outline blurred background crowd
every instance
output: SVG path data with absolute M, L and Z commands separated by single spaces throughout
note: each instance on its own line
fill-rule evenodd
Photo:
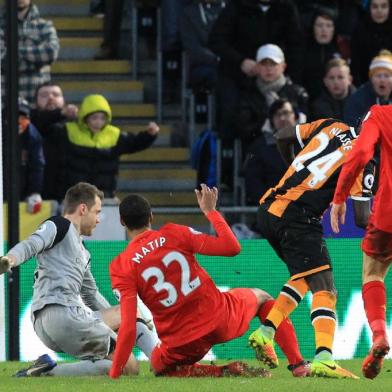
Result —
M 183 205 L 192 205 L 184 194 L 201 181 L 216 183 L 227 197 L 222 202 L 228 205 L 256 205 L 262 194 L 279 180 L 285 168 L 274 139 L 275 132 L 281 128 L 322 118 L 334 117 L 355 127 L 373 104 L 390 104 L 392 87 L 392 17 L 390 0 L 114 0 L 81 1 L 78 9 L 50 5 L 50 1 L 18 0 L 19 108 L 19 130 L 21 157 L 21 198 L 26 199 L 31 212 L 36 211 L 43 199 L 61 200 L 66 188 L 82 180 L 90 182 L 102 189 L 107 197 L 120 197 L 123 191 L 151 192 L 177 191 Z M 5 39 L 7 28 L 4 16 L 1 21 L 0 42 L 2 65 L 7 54 Z M 177 174 L 191 170 L 189 160 L 193 145 L 197 175 Z M 165 206 L 174 205 L 162 196 L 155 204 Z M 207 130 L 209 136 L 201 147 L 199 135 Z M 2 77 L 3 102 L 7 91 Z M 164 176 L 157 168 L 171 172 Z M 100 42 L 90 51 L 93 40 Z

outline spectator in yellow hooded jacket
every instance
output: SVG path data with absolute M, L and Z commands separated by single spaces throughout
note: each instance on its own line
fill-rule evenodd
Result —
M 64 194 L 64 190 L 81 181 L 88 182 L 96 186 L 103 191 L 106 197 L 113 197 L 116 186 L 120 155 L 126 153 L 133 153 L 150 147 L 156 138 L 159 131 L 158 124 L 150 122 L 147 129 L 136 134 L 123 132 L 117 127 L 111 124 L 112 118 L 112 112 L 108 101 L 101 95 L 87 95 L 81 103 L 77 121 L 67 122 L 63 124 L 57 124 L 55 132 L 59 134 L 63 151 L 62 164 L 62 174 L 59 180 L 59 194 Z

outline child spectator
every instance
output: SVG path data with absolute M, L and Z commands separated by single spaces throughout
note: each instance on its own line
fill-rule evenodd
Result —
M 356 126 L 361 118 L 367 113 L 371 106 L 375 104 L 381 105 L 392 104 L 392 99 L 391 95 L 392 91 L 392 53 L 387 50 L 382 50 L 379 54 L 373 58 L 369 68 L 369 81 L 364 84 L 354 93 L 350 97 L 347 102 L 344 113 L 344 118 L 345 122 L 352 126 Z
M 323 118 L 333 118 L 343 120 L 344 114 L 344 108 L 348 99 L 355 90 L 354 86 L 352 84 L 352 78 L 349 67 L 345 60 L 337 58 L 328 61 L 325 74 L 323 81 L 325 87 L 319 97 L 312 102 L 310 106 L 310 120 L 312 121 Z
M 101 95 L 87 95 L 82 102 L 77 121 L 69 122 L 55 126 L 55 131 L 62 140 L 63 154 L 64 159 L 63 163 L 62 184 L 61 188 L 64 190 L 81 181 L 87 181 L 96 186 L 104 192 L 106 197 L 113 197 L 116 186 L 116 178 L 118 171 L 120 154 L 136 152 L 148 148 L 155 140 L 159 131 L 158 124 L 151 122 L 146 130 L 135 135 L 131 133 L 123 133 L 116 127 L 111 124 L 112 114 L 108 101 Z

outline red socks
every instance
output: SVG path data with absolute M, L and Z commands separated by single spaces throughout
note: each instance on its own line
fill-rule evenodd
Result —
M 362 295 L 364 303 L 364 306 L 369 325 L 373 333 L 373 339 L 381 335 L 386 336 L 386 327 L 385 323 L 386 317 L 386 294 L 384 282 L 378 281 L 372 281 L 363 285 L 362 290 Z
M 274 339 L 283 352 L 286 356 L 288 360 L 290 365 L 297 364 L 303 360 L 298 344 L 296 333 L 293 325 L 290 320 L 291 319 L 285 318 L 281 323 L 277 329 L 275 335 Z M 263 324 L 270 310 L 276 301 L 271 299 L 262 304 L 259 310 L 257 315 Z

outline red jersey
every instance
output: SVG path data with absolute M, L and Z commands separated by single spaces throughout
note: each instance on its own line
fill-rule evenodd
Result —
M 194 257 L 194 253 L 212 255 L 232 256 L 240 252 L 240 245 L 224 219 L 218 212 L 214 211 L 206 216 L 214 226 L 217 236 L 202 234 L 189 227 L 169 223 L 158 230 L 148 230 L 135 237 L 123 252 L 112 261 L 110 268 L 112 287 L 119 295 L 121 310 L 121 323 L 111 373 L 112 377 L 119 376 L 130 354 L 135 339 L 137 294 L 152 313 L 159 338 L 169 346 L 176 347 L 197 339 L 213 330 L 219 322 L 220 314 L 225 310 L 221 305 L 221 294 L 208 274 L 198 263 Z
M 381 151 L 381 161 L 378 190 L 374 199 L 373 210 L 373 219 L 374 226 L 383 231 L 392 232 L 392 205 L 391 201 L 392 189 L 392 105 L 373 105 L 363 121 L 360 135 L 355 146 L 349 155 L 342 169 L 335 192 L 333 202 L 336 204 L 342 204 L 346 199 L 350 189 L 356 177 L 369 160 L 373 157 L 376 145 L 380 143 Z

